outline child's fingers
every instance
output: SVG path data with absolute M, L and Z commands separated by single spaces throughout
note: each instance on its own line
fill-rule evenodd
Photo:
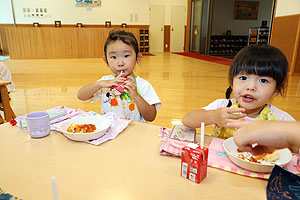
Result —
M 227 109 L 227 112 L 232 113 L 241 113 L 245 112 L 245 109 L 243 108 L 233 108 L 231 107 Z
M 231 119 L 239 119 L 243 118 L 247 116 L 245 113 L 240 113 L 242 114 L 230 114 L 229 117 Z
M 245 126 L 249 124 L 249 121 L 247 121 L 237 120 L 239 121 L 235 120 L 234 121 L 227 123 L 227 127 L 230 128 L 240 128 Z
M 273 150 L 272 148 L 267 148 L 269 147 L 263 146 L 257 145 L 257 146 L 253 148 L 251 152 L 255 155 L 259 155 L 265 153 L 267 153 Z
M 132 82 L 135 82 L 133 77 L 129 76 L 128 75 L 127 79 Z
M 122 73 L 119 73 L 116 78 L 117 80 L 117 78 L 121 78 L 122 77 Z

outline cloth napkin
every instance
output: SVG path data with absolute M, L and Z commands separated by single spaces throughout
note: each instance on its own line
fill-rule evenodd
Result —
M 115 113 L 111 112 L 101 116 L 108 119 L 109 119 L 111 123 L 111 125 L 106 134 L 103 136 L 94 140 L 86 141 L 87 143 L 95 145 L 99 145 L 109 140 L 115 139 L 130 123 L 132 121 L 128 120 L 120 119 Z M 92 111 L 86 112 L 80 109 L 68 108 L 69 107 L 59 106 L 55 108 L 60 108 L 65 109 L 67 114 L 66 115 L 50 121 L 50 128 L 51 130 L 60 131 L 60 126 L 64 121 L 75 117 L 94 116 L 101 115 L 97 113 Z M 15 119 L 18 123 L 19 125 L 19 121 L 24 117 L 22 116 L 19 117 Z
M 190 143 L 186 142 L 185 142 L 173 139 L 170 138 L 171 132 L 172 131 L 164 127 L 161 127 L 160 130 L 161 141 L 160 148 L 160 153 L 161 155 L 172 156 L 176 156 L 181 157 L 182 153 L 182 148 Z
M 50 126 L 51 130 L 54 130 L 52 126 L 51 125 L 65 120 L 70 119 L 73 117 L 81 115 L 85 113 L 88 113 L 80 109 L 75 109 L 62 106 L 56 106 L 58 107 L 54 107 L 57 109 L 62 109 L 66 111 L 66 114 L 63 116 L 56 118 L 54 118 L 54 119 L 50 121 Z M 24 115 L 25 116 L 20 116 L 16 118 L 15 119 L 16 123 L 17 121 L 17 126 L 20 126 L 20 121 L 26 116 Z M 51 109 L 48 110 L 53 110 L 54 108 Z
M 223 148 L 223 139 L 215 138 L 214 138 L 211 143 L 209 147 L 208 164 L 208 166 L 220 169 L 234 173 L 246 176 L 265 179 L 269 179 L 270 173 L 261 173 L 249 171 L 245 169 L 239 167 L 233 163 L 231 161 L 228 157 Z M 288 166 L 287 165 L 287 170 L 288 170 L 293 173 L 298 173 L 296 168 L 297 164 L 297 156 L 293 154 L 292 160 Z

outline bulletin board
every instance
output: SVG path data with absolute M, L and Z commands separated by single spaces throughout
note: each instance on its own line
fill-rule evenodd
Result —
M 101 0 L 76 0 L 76 7 L 101 7 Z

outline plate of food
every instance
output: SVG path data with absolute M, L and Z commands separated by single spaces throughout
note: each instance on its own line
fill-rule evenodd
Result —
M 255 156 L 249 152 L 241 152 L 238 148 L 234 141 L 233 137 L 226 139 L 223 143 L 223 147 L 229 158 L 232 162 L 242 168 L 246 169 L 250 171 L 265 173 L 271 172 L 275 164 L 276 164 L 282 167 L 286 167 L 290 162 L 292 159 L 292 155 L 290 150 L 286 148 L 272 151 L 272 152 L 267 153 L 260 155 Z
M 110 128 L 110 121 L 107 119 L 101 116 L 87 116 L 83 117 L 77 117 L 64 121 L 60 126 L 60 131 L 68 138 L 75 141 L 86 141 L 96 139 L 101 137 L 106 134 L 107 130 Z

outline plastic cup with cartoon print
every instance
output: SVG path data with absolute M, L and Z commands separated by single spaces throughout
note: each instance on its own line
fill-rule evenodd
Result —
M 40 111 L 36 112 L 33 112 L 29 114 L 28 114 L 24 117 L 27 123 L 27 129 L 25 129 L 22 125 L 22 119 L 20 122 L 20 128 L 24 131 L 29 132 L 30 136 L 33 138 L 40 138 L 49 135 L 50 131 L 50 121 L 49 114 L 45 111 Z

